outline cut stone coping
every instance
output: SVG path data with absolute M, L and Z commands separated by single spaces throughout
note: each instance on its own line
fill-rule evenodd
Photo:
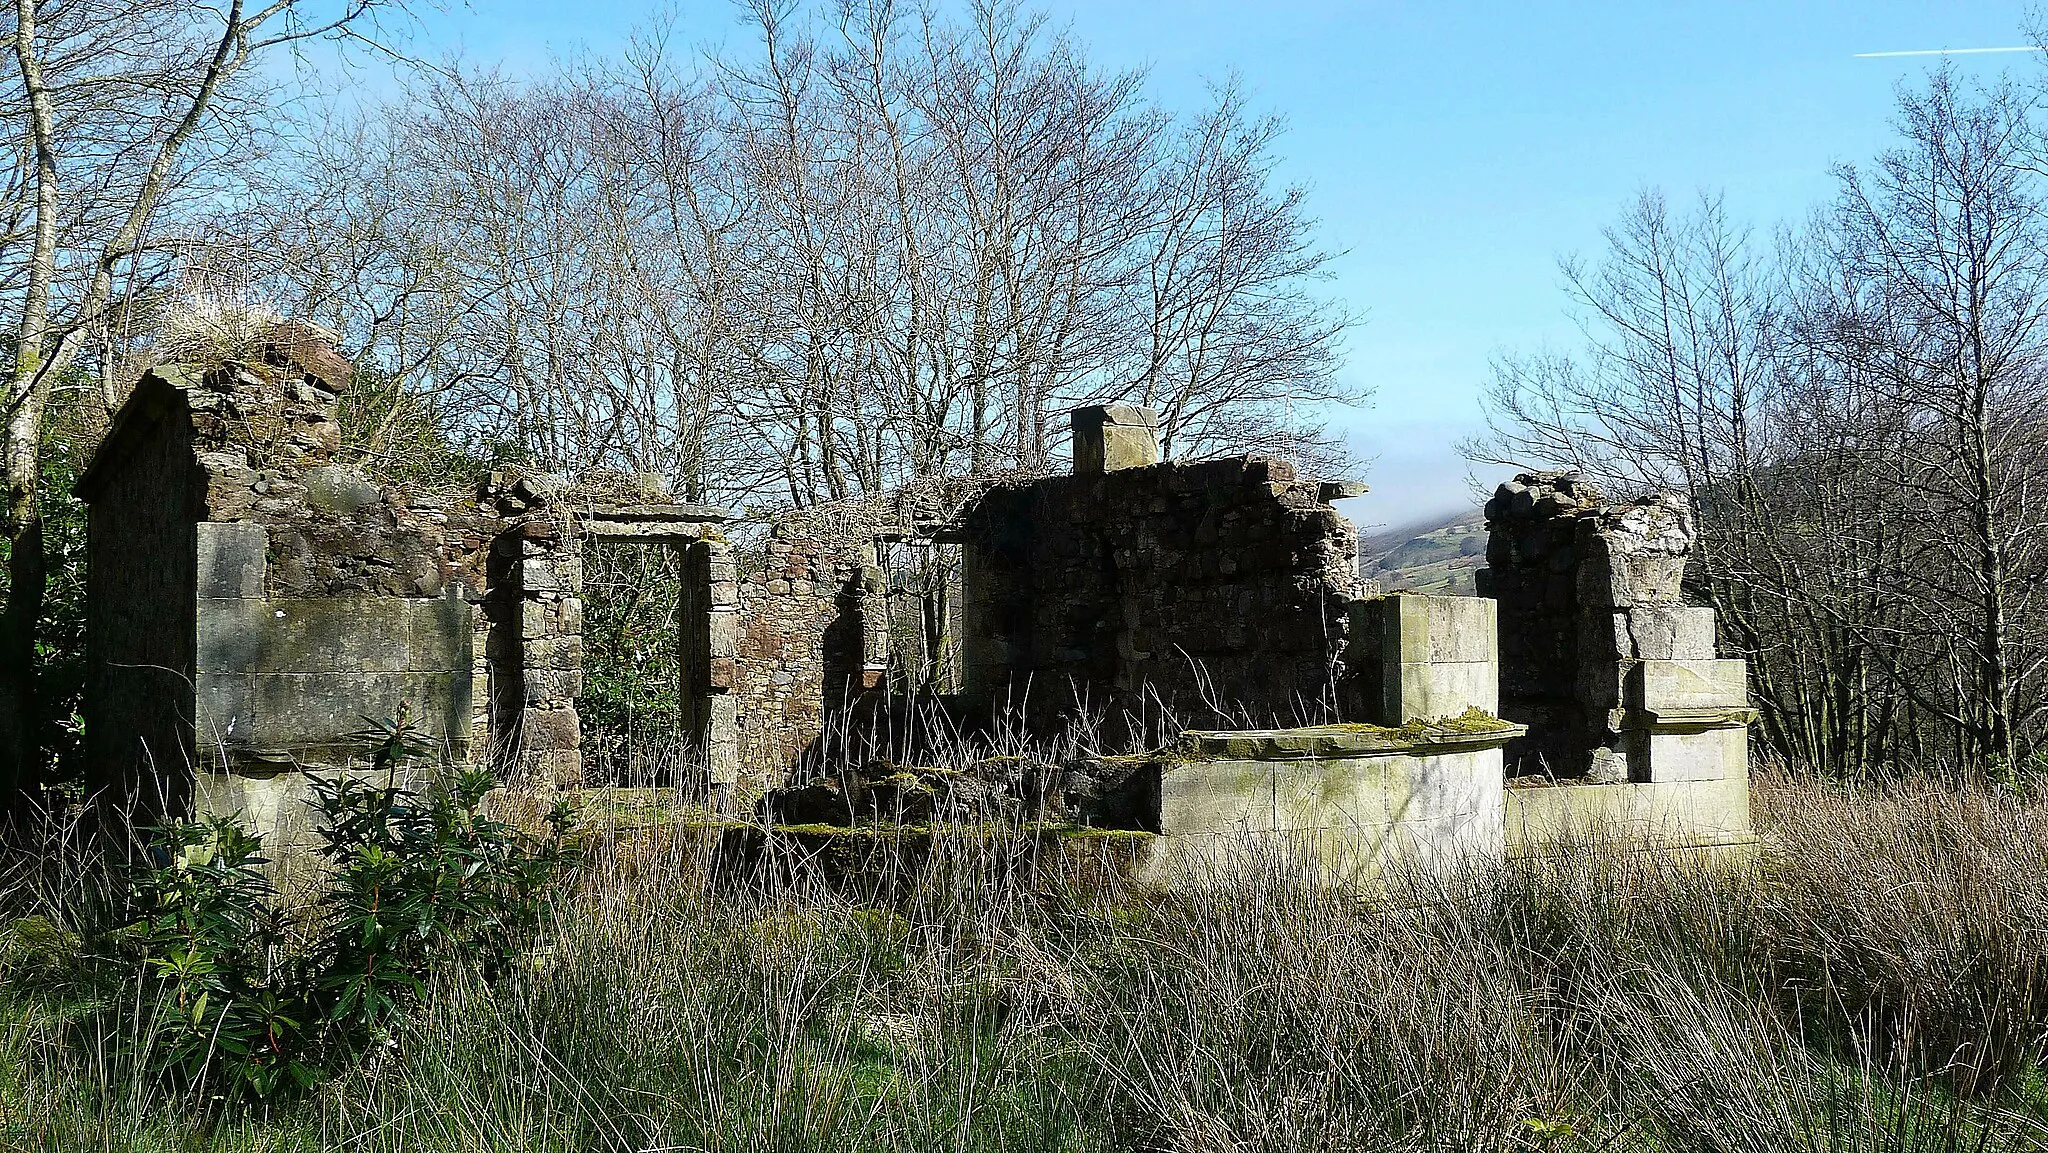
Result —
M 1396 728 L 1363 724 L 1335 724 L 1286 729 L 1185 732 L 1173 752 L 1194 759 L 1277 761 L 1385 756 L 1409 753 L 1431 754 L 1498 747 L 1528 731 L 1525 726 L 1473 711 L 1461 717 L 1415 723 Z
M 1747 707 L 1707 707 L 1703 708 L 1681 708 L 1639 711 L 1640 723 L 1634 726 L 1655 731 L 1695 731 L 1715 728 L 1746 727 L 1760 718 L 1759 710 Z

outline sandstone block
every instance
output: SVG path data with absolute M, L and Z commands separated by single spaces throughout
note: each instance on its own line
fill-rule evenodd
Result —
M 1668 605 L 1638 605 L 1627 614 L 1627 633 L 1636 657 L 1657 660 L 1709 660 L 1715 657 L 1715 615 L 1713 609 Z
M 201 598 L 259 598 L 263 597 L 267 569 L 268 531 L 262 524 L 202 522 L 197 525 L 197 596 Z
M 1741 660 L 1644 660 L 1638 665 L 1632 678 L 1631 707 L 1654 712 L 1706 709 L 1731 709 L 1746 706 L 1746 662 Z
M 537 708 L 529 707 L 522 716 L 521 739 L 529 752 L 578 748 L 580 744 L 580 723 L 575 709 L 570 707 L 553 707 Z

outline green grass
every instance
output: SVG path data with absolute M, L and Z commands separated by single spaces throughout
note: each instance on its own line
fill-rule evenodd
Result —
M 1373 893 L 1323 894 L 1259 876 L 1226 893 L 1153 894 L 1008 883 L 970 859 L 924 870 L 927 883 L 889 910 L 863 907 L 801 886 L 717 890 L 682 837 L 593 856 L 540 948 L 509 977 L 487 983 L 452 959 L 436 989 L 390 1039 L 310 1099 L 271 1111 L 198 1121 L 184 1104 L 109 1080 L 30 976 L 13 976 L 0 1002 L 0 1149 L 727 1150 L 1983 1150 L 2043 1147 L 2048 1126 L 2040 1063 L 2048 1006 L 2048 808 L 2003 793 L 1922 785 L 1877 793 L 1781 779 L 1759 785 L 1759 815 L 1775 849 L 1757 862 L 1711 870 L 1596 849 Z M 939 835 L 932 851 L 973 856 L 980 841 Z

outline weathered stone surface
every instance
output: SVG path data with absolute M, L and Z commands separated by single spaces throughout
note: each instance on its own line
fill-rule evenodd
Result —
M 342 677 L 328 672 L 201 673 L 196 679 L 200 755 L 214 761 L 224 755 L 231 762 L 242 752 L 284 753 L 322 764 L 365 752 L 355 736 L 366 728 L 365 717 L 390 719 L 404 707 L 414 723 L 458 755 L 468 742 L 470 677 L 466 673 L 374 672 Z
M 1664 494 L 1627 504 L 1610 505 L 1573 473 L 1524 474 L 1501 486 L 1487 506 L 1489 530 L 1488 563 L 1480 586 L 1498 602 L 1503 716 L 1529 721 L 1531 733 L 1507 751 L 1522 772 L 1613 780 L 1644 777 L 1652 758 L 1646 745 L 1631 745 L 1625 734 L 1642 726 L 1645 679 L 1665 709 L 1742 706 L 1740 676 L 1707 693 L 1682 688 L 1680 672 L 1651 666 L 1713 661 L 1714 613 L 1681 603 L 1681 585 L 1694 533 L 1691 510 L 1680 496 Z
M 1692 660 L 1715 658 L 1715 615 L 1713 609 L 1670 605 L 1644 605 L 1637 608 L 1624 617 L 1632 651 L 1628 654 L 1639 659 L 1670 660 Z
M 1440 750 L 1469 747 L 1499 747 L 1524 731 L 1523 727 L 1490 717 L 1468 715 L 1449 721 L 1391 727 L 1363 724 L 1337 724 L 1273 730 L 1194 731 L 1184 733 L 1175 751 L 1186 756 L 1240 760 L 1290 760 L 1383 755 L 1420 750 Z
M 1716 781 L 1737 777 L 1747 778 L 1748 731 L 1744 724 L 1733 724 L 1691 731 L 1653 731 L 1647 735 L 1647 765 L 1642 777 L 1654 783 Z
M 583 605 L 580 598 L 571 595 L 549 600 L 526 599 L 521 601 L 519 607 L 521 635 L 526 640 L 539 640 L 544 638 L 580 635 L 582 628 Z
M 1499 678 L 1495 639 L 1495 602 L 1486 599 L 1401 593 L 1353 602 L 1350 647 L 1346 657 L 1357 681 L 1354 712 L 1372 721 L 1392 725 L 1460 716 L 1473 709 L 1489 714 L 1498 710 Z
M 361 469 L 343 465 L 324 465 L 307 471 L 303 482 L 306 502 L 312 509 L 342 515 L 353 515 L 373 507 L 383 500 L 383 491 Z
M 970 824 L 1015 823 L 1034 810 L 1043 811 L 1049 791 L 1056 793 L 1059 770 L 1054 766 L 1001 759 L 972 763 L 960 769 L 898 766 L 880 758 L 799 784 L 768 790 L 757 807 L 759 818 L 766 824 L 848 826 L 853 825 L 920 826 L 939 821 Z
M 1669 710 L 1716 709 L 1740 708 L 1746 704 L 1746 662 L 1739 660 L 1646 660 L 1641 663 L 1632 682 L 1630 706 L 1654 713 Z
M 585 531 L 595 536 L 620 535 L 640 537 L 647 535 L 649 523 L 673 527 L 675 536 L 695 540 L 701 535 L 700 525 L 722 523 L 735 519 L 737 514 L 731 510 L 701 504 L 648 502 L 636 504 L 605 505 L 595 509 L 586 522 Z
M 1714 780 L 1510 787 L 1506 792 L 1506 843 L 1510 857 L 1529 857 L 1559 851 L 1576 852 L 1589 842 L 1604 842 L 1643 848 L 1686 848 L 1747 850 L 1758 842 L 1751 821 L 1748 775 L 1744 773 Z
M 529 668 L 522 671 L 522 687 L 528 700 L 572 700 L 581 693 L 583 685 L 583 674 L 580 669 L 566 670 L 538 669 Z
M 259 598 L 264 596 L 267 571 L 268 533 L 262 524 L 201 522 L 195 526 L 197 541 L 197 597 L 204 599 Z
M 580 722 L 574 707 L 527 708 L 522 725 L 521 737 L 529 752 L 537 752 L 579 748 L 581 743 Z
M 1160 461 L 1157 413 L 1151 410 L 1118 404 L 1075 409 L 1071 416 L 1074 474 L 1093 474 L 1154 465 Z
M 827 711 L 850 707 L 870 685 L 865 670 L 869 651 L 887 649 L 880 598 L 863 578 L 871 558 L 864 553 L 864 541 L 836 533 L 823 521 L 790 516 L 775 527 L 764 549 L 764 567 L 745 573 L 730 595 L 713 583 L 710 596 L 716 605 L 728 594 L 738 611 L 713 611 L 708 619 L 707 667 L 709 691 L 730 695 L 738 728 L 736 756 L 742 767 L 773 782 L 823 732 Z M 729 553 L 704 558 L 709 572 L 716 573 L 730 563 Z
M 1034 728 L 1057 728 L 1082 711 L 1105 713 L 1115 724 L 1168 709 L 1189 716 L 1228 715 L 1242 723 L 1286 724 L 1333 698 L 1344 668 L 1352 602 L 1358 594 L 1355 529 L 1318 499 L 1318 485 L 1296 481 L 1285 462 L 1240 458 L 1047 478 L 991 488 L 962 512 L 963 626 L 961 657 L 969 710 L 981 717 L 1023 710 Z
M 1279 867 L 1333 886 L 1369 882 L 1395 864 L 1448 869 L 1464 862 L 1496 861 L 1504 855 L 1504 796 L 1499 748 L 1433 751 L 1429 754 L 1295 760 L 1218 760 L 1168 763 L 1161 774 L 1160 834 L 1145 874 L 1152 880 L 1175 885 L 1229 884 Z

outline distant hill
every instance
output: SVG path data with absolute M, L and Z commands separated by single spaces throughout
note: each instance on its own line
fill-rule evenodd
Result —
M 1476 508 L 1428 521 L 1399 526 L 1362 538 L 1360 548 L 1360 568 L 1363 576 L 1380 581 L 1383 592 L 1408 591 L 1472 596 L 1475 591 L 1473 571 L 1485 565 L 1486 534 L 1483 513 Z

